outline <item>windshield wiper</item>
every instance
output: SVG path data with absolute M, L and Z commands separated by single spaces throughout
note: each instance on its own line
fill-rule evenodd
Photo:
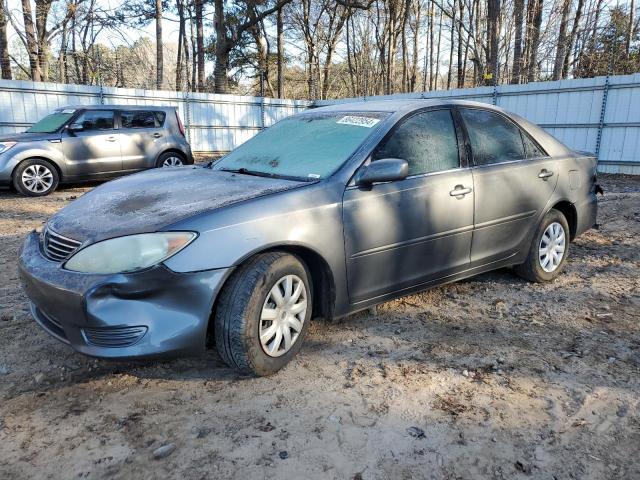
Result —
M 267 172 L 252 170 L 242 167 L 237 169 L 224 168 L 220 169 L 222 171 L 241 174 L 261 177 L 283 179 L 287 180 L 302 181 L 308 182 L 311 181 L 316 181 L 319 179 L 313 178 L 308 178 L 296 176 L 292 176 Z

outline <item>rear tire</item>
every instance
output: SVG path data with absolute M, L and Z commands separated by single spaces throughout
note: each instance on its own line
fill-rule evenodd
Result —
M 185 159 L 182 155 L 175 152 L 165 152 L 159 156 L 156 165 L 157 168 L 182 166 L 186 165 Z
M 29 159 L 18 164 L 13 173 L 12 183 L 17 192 L 23 195 L 34 197 L 45 196 L 52 192 L 57 188 L 59 181 L 59 175 L 57 170 L 51 162 L 43 159 Z
M 261 376 L 273 374 L 285 366 L 300 350 L 309 325 L 312 311 L 312 295 L 309 272 L 303 263 L 295 256 L 282 252 L 271 252 L 258 255 L 234 272 L 221 293 L 214 313 L 214 323 L 216 347 L 223 360 L 230 366 L 243 373 Z
M 561 272 L 569 253 L 569 228 L 567 220 L 560 211 L 552 209 L 542 219 L 535 232 L 526 261 L 519 265 L 515 266 L 515 270 L 518 275 L 532 282 L 548 282 L 554 280 Z

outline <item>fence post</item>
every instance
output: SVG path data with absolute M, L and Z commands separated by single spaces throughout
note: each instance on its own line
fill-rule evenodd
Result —
M 102 82 L 100 82 L 99 89 L 99 94 L 100 104 L 103 105 L 104 105 L 104 92 Z
M 261 125 L 261 130 L 265 129 L 266 120 L 265 103 L 265 76 L 264 71 L 260 70 L 260 96 L 261 98 L 260 103 Z
M 187 88 L 184 95 L 184 103 L 185 109 L 184 107 L 185 117 L 185 127 L 187 139 L 190 144 L 192 143 L 191 136 L 191 130 L 190 107 L 190 101 L 189 92 Z
M 608 94 L 609 88 L 609 74 L 605 78 L 605 79 L 601 109 L 599 122 L 598 127 L 596 144 L 595 149 L 596 160 L 600 160 L 600 151 L 602 135 L 603 130 L 606 111 Z
M 497 106 L 498 91 L 497 88 L 497 81 L 494 81 L 493 85 L 493 89 L 492 100 L 494 106 Z

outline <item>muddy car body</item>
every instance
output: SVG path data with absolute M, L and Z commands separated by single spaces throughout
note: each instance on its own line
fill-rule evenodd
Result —
M 88 193 L 53 216 L 43 232 L 32 232 L 25 241 L 19 260 L 21 275 L 36 321 L 50 333 L 86 355 L 115 358 L 197 354 L 205 349 L 208 331 L 213 333 L 222 359 L 242 371 L 268 375 L 285 365 L 298 350 L 311 317 L 337 318 L 399 296 L 502 267 L 515 266 L 519 273 L 534 281 L 552 280 L 560 271 L 568 253 L 569 241 L 596 224 L 595 158 L 570 150 L 531 122 L 490 106 L 468 102 L 380 101 L 337 105 L 311 110 L 276 124 L 214 165 L 144 172 L 105 184 Z M 114 271 L 90 250 L 115 239 L 126 244 L 147 235 L 167 236 L 169 231 L 182 236 L 171 254 L 147 266 Z M 74 258 L 87 252 L 80 268 L 74 267 Z M 275 152 L 289 148 L 292 154 L 279 157 Z M 330 169 L 323 158 L 335 158 Z M 115 256 L 113 262 L 129 261 Z

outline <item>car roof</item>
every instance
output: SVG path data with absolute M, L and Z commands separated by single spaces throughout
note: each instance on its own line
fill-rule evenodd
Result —
M 151 110 L 174 110 L 178 107 L 172 106 L 142 105 L 132 105 L 104 104 L 93 104 L 89 105 L 69 105 L 62 107 L 57 108 L 59 109 L 70 109 L 99 110 L 110 109 L 125 110 L 142 110 L 146 111 Z
M 427 107 L 447 106 L 454 105 L 473 107 L 479 107 L 499 111 L 506 113 L 502 109 L 486 103 L 460 100 L 436 99 L 382 99 L 368 100 L 366 98 L 356 101 L 340 102 L 325 106 L 320 106 L 313 108 L 313 111 L 334 111 L 338 112 L 345 111 L 371 111 L 397 113 L 408 112 Z

